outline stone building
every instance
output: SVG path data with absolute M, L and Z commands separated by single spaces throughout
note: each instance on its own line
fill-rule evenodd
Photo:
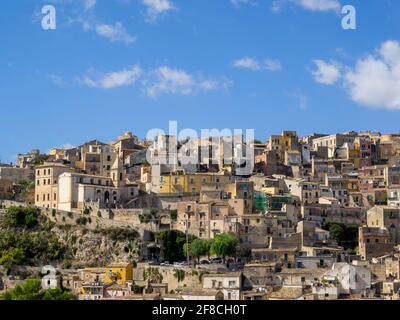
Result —
M 371 260 L 372 258 L 379 257 L 392 252 L 393 250 L 393 245 L 390 239 L 390 235 L 387 229 L 378 227 L 359 227 L 359 254 L 363 260 Z

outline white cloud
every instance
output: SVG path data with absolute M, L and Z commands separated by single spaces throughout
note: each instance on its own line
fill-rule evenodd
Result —
M 118 22 L 114 24 L 116 25 L 100 24 L 96 24 L 95 26 L 95 30 L 97 34 L 103 37 L 108 39 L 113 42 L 125 42 L 123 43 L 129 44 L 136 41 L 137 38 L 133 36 L 128 33 L 120 22 Z M 87 26 L 83 28 L 90 28 L 90 27 L 86 25 Z
M 281 11 L 281 10 L 284 5 L 286 1 L 287 0 L 275 0 L 272 2 L 271 9 L 272 11 L 276 13 L 280 11 Z
M 242 5 L 257 5 L 257 1 L 255 0 L 230 0 L 231 3 L 236 7 L 240 7 Z
M 237 68 L 241 68 L 248 69 L 255 71 L 261 70 L 263 69 L 274 72 L 275 71 L 279 71 L 283 68 L 279 60 L 267 58 L 263 61 L 259 61 L 256 59 L 249 57 L 244 57 L 242 58 L 237 60 L 233 62 L 233 66 Z
M 155 20 L 159 15 L 171 10 L 175 8 L 173 3 L 169 0 L 143 0 L 143 4 L 147 7 L 147 15 L 150 20 Z
M 291 93 L 287 93 L 289 97 L 295 100 L 296 102 L 296 107 L 297 107 L 302 111 L 307 111 L 310 107 L 310 98 L 301 92 L 297 90 Z
M 172 94 L 189 95 L 201 92 L 213 91 L 222 87 L 226 88 L 231 84 L 226 78 L 218 79 L 204 79 L 203 77 L 195 76 L 182 69 L 174 69 L 164 65 L 149 73 L 148 78 L 143 81 L 143 88 L 145 93 L 150 97 L 155 98 L 161 94 Z
M 339 80 L 341 75 L 340 72 L 340 67 L 337 65 L 333 63 L 328 63 L 322 60 L 314 60 L 315 66 L 316 64 L 316 68 L 315 70 L 311 72 L 313 77 L 315 81 L 322 84 L 331 85 L 335 83 Z
M 308 110 L 309 106 L 309 102 L 310 98 L 305 95 L 299 92 L 295 92 L 293 95 L 293 97 L 297 100 L 298 106 L 300 109 L 300 110 L 304 111 Z
M 354 68 L 346 73 L 345 78 L 346 87 L 349 91 L 352 100 L 362 105 L 379 108 L 394 110 L 400 110 L 400 43 L 397 41 L 385 41 L 380 47 L 376 53 L 370 54 L 364 58 L 358 60 Z
M 279 60 L 269 59 L 270 58 L 264 60 L 264 62 L 265 68 L 270 71 L 280 71 L 282 68 L 282 66 Z
M 255 71 L 260 69 L 260 66 L 258 61 L 252 58 L 248 57 L 245 57 L 234 61 L 233 65 L 238 68 L 244 68 L 248 69 L 255 70 Z
M 336 0 L 295 0 L 297 3 L 305 9 L 313 11 L 332 11 L 339 12 L 341 7 L 340 1 Z
M 83 4 L 84 8 L 86 11 L 91 9 L 94 8 L 97 2 L 97 0 L 83 0 Z
M 222 89 L 227 89 L 233 84 L 230 80 L 224 77 L 214 78 L 207 78 L 200 75 L 194 75 L 184 70 L 163 66 L 157 68 L 153 70 L 145 71 L 141 69 L 137 64 L 131 68 L 120 71 L 106 73 L 104 74 L 91 70 L 82 78 L 78 78 L 79 82 L 93 88 L 110 89 L 118 87 L 132 85 L 140 79 L 141 89 L 148 97 L 155 98 L 162 94 L 172 94 L 189 95 Z
M 82 81 L 85 84 L 90 87 L 106 89 L 110 89 L 123 86 L 127 86 L 133 84 L 139 79 L 142 74 L 141 68 L 137 64 L 129 69 L 125 69 L 121 71 L 113 72 L 108 73 L 95 76 L 85 76 Z
M 313 11 L 325 12 L 329 11 L 340 12 L 341 6 L 339 0 L 274 0 L 272 3 L 271 10 L 274 12 L 278 12 L 282 9 L 285 4 L 290 3 L 296 4 L 306 10 Z
M 47 78 L 49 78 L 55 85 L 59 87 L 63 87 L 67 85 L 66 81 L 61 77 L 57 75 L 53 74 L 49 74 L 48 76 L 47 74 Z

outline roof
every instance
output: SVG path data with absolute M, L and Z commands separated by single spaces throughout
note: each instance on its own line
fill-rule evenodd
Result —
M 115 283 L 111 285 L 106 288 L 107 290 L 122 291 L 127 291 L 128 289 L 127 287 L 116 283 Z
M 104 268 L 86 268 L 81 270 L 84 272 L 89 273 L 104 273 Z
M 271 292 L 270 298 L 275 299 L 283 299 L 288 300 L 300 298 L 303 294 L 303 290 L 301 286 L 284 286 L 279 289 L 279 290 L 272 293 Z
M 79 147 L 79 148 L 90 145 L 98 145 L 102 146 L 106 145 L 106 144 L 97 140 L 93 140 L 89 141 L 85 143 L 80 146 Z
M 203 278 L 208 277 L 239 277 L 243 274 L 240 272 L 227 272 L 225 273 L 221 273 L 207 274 L 203 275 Z
M 190 289 L 185 289 L 183 290 L 182 291 L 182 295 L 201 296 L 215 296 L 218 294 L 222 294 L 222 292 L 218 290 L 214 290 Z
M 40 168 L 57 167 L 63 168 L 67 168 L 71 169 L 71 167 L 60 163 L 54 162 L 50 162 L 46 163 L 42 165 L 37 166 L 35 167 L 36 169 Z
M 295 268 L 287 269 L 289 268 L 285 268 L 277 275 L 296 274 L 309 274 L 316 275 L 323 274 L 328 270 L 324 269 L 320 269 L 316 268 L 315 269 L 301 268 Z
M 294 252 L 298 251 L 297 247 L 291 247 L 287 248 L 277 248 L 273 249 L 267 248 L 261 248 L 251 249 L 252 252 Z
M 278 262 L 252 262 L 254 263 L 249 263 L 244 265 L 244 268 L 253 267 L 276 267 L 277 263 Z

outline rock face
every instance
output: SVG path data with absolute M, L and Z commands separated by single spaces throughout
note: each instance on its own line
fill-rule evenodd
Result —
M 140 212 L 119 212 L 118 219 L 116 220 L 82 214 L 65 212 L 55 212 L 42 210 L 39 225 L 30 230 L 24 230 L 29 233 L 42 232 L 47 233 L 49 238 L 55 234 L 61 244 L 65 247 L 66 253 L 62 261 L 43 261 L 64 268 L 95 267 L 102 267 L 113 262 L 130 262 L 133 260 L 139 260 L 141 253 L 145 252 L 144 248 L 146 243 L 154 241 L 154 234 L 148 230 L 149 226 L 140 222 L 138 217 Z M 5 214 L 5 209 L 0 208 L 0 221 Z M 20 203 L 3 203 L 8 206 L 16 206 Z M 0 224 L 0 231 L 3 229 Z
M 60 242 L 66 245 L 68 249 L 65 263 L 75 267 L 85 266 L 101 267 L 112 262 L 131 261 L 138 258 L 139 249 L 141 241 L 139 238 L 135 239 L 128 237 L 124 238 L 123 229 L 113 229 L 89 230 L 74 226 L 55 226 L 52 230 L 57 236 Z

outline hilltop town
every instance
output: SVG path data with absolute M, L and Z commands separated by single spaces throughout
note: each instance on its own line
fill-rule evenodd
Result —
M 292 130 L 268 137 L 267 142 L 221 137 L 211 139 L 181 140 L 171 135 L 158 135 L 152 141 L 140 139 L 129 131 L 109 143 L 93 140 L 71 149 L 55 148 L 44 154 L 37 150 L 17 155 L 17 164 L 0 164 L 0 296 L 38 276 L 45 265 L 53 265 L 58 271 L 45 286 L 62 290 L 82 300 L 281 300 L 400 299 L 400 134 L 382 134 L 378 132 L 349 132 L 333 134 L 312 134 L 301 138 Z M 181 150 L 196 161 L 180 161 Z M 251 150 L 251 155 L 244 154 L 242 150 Z

